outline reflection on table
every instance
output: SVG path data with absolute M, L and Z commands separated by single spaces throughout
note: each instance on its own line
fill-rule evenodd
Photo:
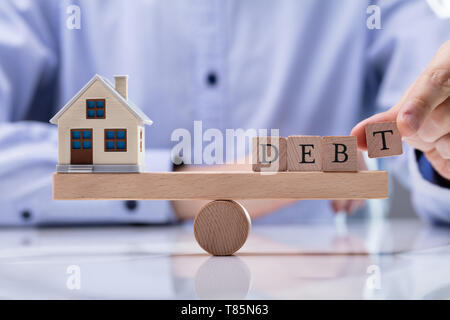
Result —
M 0 298 L 40 298 L 87 299 L 96 298 L 189 299 L 193 298 L 206 299 L 375 299 L 389 298 L 402 299 L 450 299 L 450 228 L 428 226 L 417 220 L 351 220 L 344 232 L 331 223 L 318 223 L 284 226 L 254 226 L 250 238 L 235 257 L 212 257 L 203 252 L 195 242 L 190 225 L 168 227 L 45 228 L 41 229 L 1 229 L 0 234 Z M 70 290 L 68 284 L 73 276 L 69 266 L 79 267 L 80 290 Z

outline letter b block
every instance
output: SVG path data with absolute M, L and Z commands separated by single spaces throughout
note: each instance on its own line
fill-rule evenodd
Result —
M 368 152 L 368 156 L 371 158 L 375 158 L 384 157 L 402 154 L 402 143 L 400 134 L 397 127 L 396 122 L 379 122 L 377 123 L 367 124 L 365 129 L 366 131 L 366 137 Z
M 252 143 L 252 167 L 253 171 L 260 172 L 266 172 L 287 171 L 287 142 L 286 138 L 282 137 L 254 137 Z
M 322 159 L 321 136 L 288 136 L 287 147 L 288 148 L 287 155 L 287 161 L 288 171 L 322 171 Z
M 326 136 L 322 138 L 323 162 L 323 171 L 357 171 L 357 141 L 355 136 Z

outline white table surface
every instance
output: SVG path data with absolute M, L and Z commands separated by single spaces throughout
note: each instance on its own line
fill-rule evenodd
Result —
M 232 257 L 212 257 L 203 252 L 195 242 L 190 225 L 167 227 L 110 227 L 19 229 L 0 229 L 0 298 L 7 299 L 104 299 L 197 299 L 261 299 L 450 299 L 450 228 L 432 227 L 413 219 L 372 221 L 350 220 L 346 228 L 336 228 L 335 223 L 314 223 L 285 226 L 254 226 L 247 242 L 237 255 Z M 67 273 L 68 266 L 79 266 L 80 289 L 69 289 L 67 283 L 75 276 Z

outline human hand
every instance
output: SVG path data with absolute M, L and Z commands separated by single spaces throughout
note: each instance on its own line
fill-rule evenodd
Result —
M 351 134 L 357 137 L 359 148 L 365 150 L 367 146 L 365 134 L 365 126 L 369 123 L 388 121 L 396 121 L 400 133 L 404 141 L 414 148 L 423 152 L 436 171 L 443 177 L 450 180 L 450 41 L 446 41 L 439 49 L 433 59 L 415 82 L 406 91 L 399 102 L 389 110 L 375 115 L 361 122 L 353 128 Z

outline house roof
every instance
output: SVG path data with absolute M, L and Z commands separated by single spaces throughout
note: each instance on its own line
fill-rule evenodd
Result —
M 130 100 L 125 100 L 122 95 L 117 92 L 114 87 L 107 79 L 100 76 L 100 75 L 96 74 L 72 99 L 65 105 L 50 119 L 50 123 L 57 124 L 57 121 L 64 113 L 91 85 L 97 80 L 103 83 L 125 107 L 141 121 L 145 124 L 150 125 L 154 122 L 145 114 L 145 113 Z

